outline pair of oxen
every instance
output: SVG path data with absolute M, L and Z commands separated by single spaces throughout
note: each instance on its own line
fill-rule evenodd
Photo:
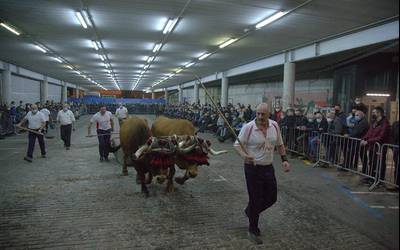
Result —
M 155 121 L 150 129 L 146 120 L 138 117 L 131 117 L 123 122 L 120 129 L 120 146 L 113 145 L 114 149 L 121 148 L 123 152 L 123 167 L 122 171 L 123 175 L 128 175 L 128 166 L 133 166 L 137 172 L 136 182 L 141 185 L 142 192 L 149 197 L 149 192 L 146 185 L 151 183 L 154 178 L 161 184 L 167 181 L 166 192 L 173 192 L 174 188 L 173 183 L 175 172 L 175 165 L 185 171 L 184 175 L 174 179 L 178 184 L 183 185 L 187 179 L 196 177 L 198 172 L 198 166 L 203 165 L 208 165 L 208 154 L 217 155 L 225 153 L 227 151 L 216 151 L 211 148 L 211 143 L 200 138 L 195 133 L 195 129 L 193 125 L 190 121 L 178 119 L 171 119 L 164 117 L 160 117 Z

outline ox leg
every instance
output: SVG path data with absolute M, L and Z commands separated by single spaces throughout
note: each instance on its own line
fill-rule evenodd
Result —
M 141 184 L 141 190 L 143 194 L 144 192 L 145 197 L 149 197 L 149 192 L 146 185 L 146 176 L 144 172 L 142 171 L 141 171 L 137 173 L 139 177 Z
M 167 193 L 171 193 L 174 192 L 175 189 L 173 183 L 173 178 L 175 174 L 175 167 L 173 164 L 170 168 L 169 166 L 169 173 L 168 178 L 166 191 Z
M 153 178 L 153 174 L 150 172 L 149 172 L 146 179 L 145 183 L 148 185 L 149 184 L 151 184 Z
M 128 160 L 127 156 L 124 155 L 124 160 L 122 170 L 122 175 L 124 176 L 128 176 L 127 161 Z
M 189 178 L 188 170 L 186 170 L 185 173 L 185 175 L 181 177 L 176 177 L 175 180 L 178 184 L 183 185 Z

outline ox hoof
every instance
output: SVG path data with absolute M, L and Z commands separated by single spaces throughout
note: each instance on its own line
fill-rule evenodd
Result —
M 181 177 L 176 177 L 175 180 L 175 182 L 181 185 L 183 185 L 185 182 L 185 178 Z

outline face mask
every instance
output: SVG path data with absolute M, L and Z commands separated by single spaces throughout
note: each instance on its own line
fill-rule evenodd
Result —
M 329 123 L 333 121 L 333 119 L 331 118 L 327 118 L 327 120 Z
M 68 111 L 68 108 L 63 108 L 64 113 L 65 112 Z
M 279 112 L 281 110 L 277 108 L 277 109 L 274 110 L 277 112 Z
M 373 115 L 371 116 L 372 120 L 376 120 L 377 119 L 377 115 Z
M 356 103 L 357 105 L 361 103 L 360 101 L 355 101 L 355 105 Z
M 34 114 L 36 114 L 38 111 L 38 109 L 33 109 L 32 112 Z
M 316 119 L 317 123 L 321 123 L 322 121 L 322 119 Z
M 308 119 L 309 122 L 313 122 L 313 119 Z
M 355 116 L 355 120 L 358 121 L 362 120 L 361 119 L 361 117 L 359 116 Z

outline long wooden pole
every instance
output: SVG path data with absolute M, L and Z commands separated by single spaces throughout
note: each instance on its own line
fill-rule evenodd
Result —
M 27 131 L 40 135 L 44 136 L 43 135 L 45 134 L 39 132 L 35 130 L 30 129 L 25 127 L 20 126 L 16 126 L 17 128 Z
M 244 153 L 248 154 L 248 153 L 242 142 L 240 140 L 236 134 L 235 130 L 233 128 L 222 112 L 209 93 L 199 77 L 196 74 L 192 73 L 196 78 L 199 83 L 204 90 L 206 95 L 210 100 L 212 104 L 219 114 L 223 119 L 231 132 L 239 144 L 241 148 Z

